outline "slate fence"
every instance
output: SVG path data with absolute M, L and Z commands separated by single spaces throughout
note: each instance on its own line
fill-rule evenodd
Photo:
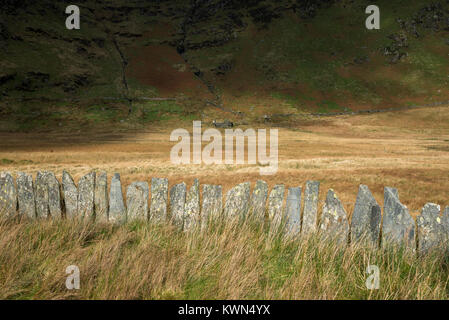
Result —
M 81 177 L 77 186 L 69 173 L 63 170 L 61 184 L 52 172 L 39 171 L 34 181 L 30 174 L 19 172 L 15 181 L 9 172 L 0 172 L 0 214 L 7 218 L 19 217 L 33 219 L 71 219 L 75 218 L 90 219 L 100 222 L 123 223 L 138 219 L 164 222 L 169 220 L 181 229 L 187 231 L 198 227 L 202 229 L 212 220 L 220 218 L 251 217 L 269 225 L 269 230 L 280 230 L 289 236 L 308 235 L 318 232 L 325 237 L 341 243 L 367 241 L 375 246 L 390 243 L 420 252 L 449 249 L 449 206 L 441 213 L 439 204 L 427 203 L 415 221 L 409 213 L 407 207 L 400 202 L 397 188 L 384 187 L 383 220 L 381 208 L 366 185 L 360 185 L 354 207 L 351 223 L 342 203 L 332 189 L 328 190 L 318 222 L 320 181 L 307 181 L 303 190 L 302 186 L 287 188 L 282 184 L 277 184 L 269 191 L 267 183 L 261 180 L 257 181 L 252 191 L 249 182 L 241 183 L 230 189 L 227 193 L 223 204 L 222 187 L 218 185 L 203 184 L 201 193 L 199 180 L 195 179 L 190 189 L 184 182 L 168 188 L 168 180 L 164 178 L 151 178 L 151 186 L 145 181 L 133 182 L 127 188 L 123 196 L 120 176 L 117 172 L 112 177 L 109 190 L 106 172 L 91 172 Z

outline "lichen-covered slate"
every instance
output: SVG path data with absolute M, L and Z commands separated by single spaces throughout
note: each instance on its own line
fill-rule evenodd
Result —
M 184 230 L 188 230 L 194 228 L 194 226 L 198 224 L 200 217 L 200 199 L 199 180 L 195 178 L 193 184 L 186 196 L 185 210 L 184 223 Z
M 442 227 L 443 231 L 444 247 L 446 250 L 449 249 L 449 206 L 447 206 L 444 211 L 442 217 Z
M 251 199 L 250 210 L 250 214 L 256 218 L 262 221 L 265 219 L 266 205 L 268 194 L 268 187 L 266 181 L 258 180 L 254 188 Z
M 62 177 L 62 185 L 63 195 L 65 206 L 65 213 L 67 218 L 75 218 L 78 214 L 78 191 L 73 179 L 69 173 L 64 170 Z
M 236 217 L 234 216 L 246 217 L 248 212 L 250 197 L 250 182 L 246 182 L 237 185 L 228 191 L 226 197 L 224 212 L 224 217 Z
M 203 186 L 202 197 L 203 199 L 201 211 L 201 226 L 203 229 L 206 227 L 210 220 L 216 220 L 220 218 L 222 213 L 222 185 L 211 185 L 205 184 Z
M 60 190 L 60 186 L 59 182 L 53 172 L 47 172 L 46 176 L 46 180 L 48 191 L 48 201 L 49 211 L 50 215 L 53 219 L 62 218 L 61 195 Z
M 176 226 L 182 230 L 184 228 L 185 212 L 186 193 L 187 191 L 186 184 L 183 182 L 173 186 L 170 190 L 170 213 L 171 219 Z
M 370 241 L 374 244 L 377 244 L 379 240 L 380 225 L 381 219 L 381 209 L 369 189 L 366 185 L 360 185 L 352 217 L 351 226 L 351 236 L 353 241 L 364 239 Z
M 78 183 L 78 216 L 83 219 L 94 219 L 94 205 L 95 183 L 95 172 L 90 172 L 81 178 Z
M 110 192 L 109 197 L 109 222 L 118 224 L 126 222 L 126 210 L 123 198 L 122 188 L 121 184 L 120 175 L 121 174 L 115 173 L 111 180 Z
M 164 178 L 152 178 L 151 183 L 151 199 L 150 214 L 150 218 L 155 221 L 162 222 L 167 220 L 167 211 L 168 189 L 168 179 Z
M 283 215 L 283 203 L 285 190 L 285 186 L 282 184 L 278 184 L 273 187 L 268 198 L 268 207 L 267 209 L 269 222 L 272 230 L 275 230 L 281 226 Z
M 405 246 L 413 249 L 415 246 L 415 222 L 410 215 L 406 206 L 399 201 L 398 192 L 396 188 L 384 187 L 384 213 L 382 227 L 382 244 L 388 244 L 388 243 L 401 246 Z
M 36 215 L 35 199 L 33 187 L 33 180 L 31 175 L 22 172 L 18 172 L 17 179 L 17 188 L 19 215 L 23 217 L 26 217 L 34 219 Z
M 16 215 L 17 211 L 17 194 L 12 175 L 8 172 L 1 172 L 0 175 L 0 216 L 8 217 L 12 217 Z
M 148 216 L 149 187 L 148 182 L 133 182 L 128 186 L 127 191 L 126 199 L 127 209 L 127 221 L 138 220 L 147 220 Z
M 346 243 L 348 238 L 349 230 L 349 225 L 346 212 L 342 204 L 335 193 L 331 188 L 327 194 L 324 206 L 323 207 L 320 226 L 320 230 L 325 238 L 335 240 L 342 243 Z
M 300 230 L 300 216 L 301 198 L 301 194 L 302 190 L 301 187 L 293 187 L 288 189 L 286 205 L 286 231 L 288 234 L 293 236 L 299 234 Z
M 319 191 L 320 181 L 307 181 L 305 186 L 304 197 L 304 203 L 302 225 L 301 230 L 302 234 L 307 235 L 312 233 L 316 231 L 317 221 L 317 216 L 319 195 Z
M 103 222 L 108 222 L 108 209 L 109 205 L 108 201 L 107 178 L 107 173 L 104 171 L 100 171 L 102 172 L 96 173 L 95 184 L 95 198 L 94 196 L 95 204 L 95 213 L 96 221 Z
M 420 215 L 417 217 L 418 233 L 418 248 L 420 252 L 427 252 L 431 250 L 437 249 L 441 249 L 443 246 L 446 238 L 445 234 L 445 230 L 442 219 L 440 215 L 440 206 L 436 204 L 432 203 L 428 203 L 424 205 Z
M 46 182 L 46 172 L 39 171 L 37 173 L 34 185 L 35 202 L 36 210 L 36 218 L 46 218 L 49 216 L 48 195 L 48 190 Z

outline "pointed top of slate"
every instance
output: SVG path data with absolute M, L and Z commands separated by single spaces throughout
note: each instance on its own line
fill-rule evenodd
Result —
M 360 240 L 364 238 L 374 243 L 377 243 L 379 237 L 381 217 L 381 211 L 380 207 L 374 198 L 368 187 L 365 185 L 360 185 L 352 217 L 351 226 L 351 235 L 353 240 Z
M 120 176 L 121 174 L 115 173 L 111 180 L 110 192 L 109 197 L 109 221 L 113 223 L 117 223 L 118 224 L 126 222 L 126 210 L 123 197 Z

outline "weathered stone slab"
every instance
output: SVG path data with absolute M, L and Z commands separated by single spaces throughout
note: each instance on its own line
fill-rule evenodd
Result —
M 203 190 L 202 194 L 203 200 L 201 212 L 201 226 L 203 230 L 211 220 L 215 220 L 220 218 L 222 213 L 222 186 L 218 185 L 208 185 L 203 185 Z
M 294 236 L 300 234 L 300 216 L 301 198 L 301 194 L 302 190 L 301 187 L 293 187 L 288 189 L 286 205 L 286 231 L 288 235 Z
M 266 182 L 261 180 L 258 180 L 254 188 L 251 199 L 250 210 L 251 215 L 252 215 L 257 219 L 259 219 L 263 221 L 265 219 L 266 205 L 268 194 L 268 187 Z
M 14 217 L 17 212 L 17 194 L 12 175 L 8 172 L 1 172 L 0 175 L 0 216 L 7 217 Z
M 250 202 L 250 182 L 246 182 L 237 185 L 228 191 L 226 197 L 224 212 L 224 216 L 229 218 L 237 216 L 244 218 L 247 216 L 249 206 Z
M 323 207 L 321 220 L 320 229 L 325 238 L 335 240 L 343 244 L 347 242 L 349 231 L 349 225 L 346 212 L 342 204 L 335 193 L 331 188 L 327 194 L 324 206 Z
M 307 181 L 306 184 L 304 194 L 304 204 L 303 213 L 302 228 L 301 230 L 302 234 L 307 235 L 316 231 L 317 221 L 317 216 L 319 195 L 319 191 L 320 181 Z
M 444 211 L 442 217 L 442 224 L 444 239 L 444 247 L 447 249 L 445 250 L 449 249 L 449 206 L 447 206 Z
M 374 244 L 377 244 L 379 240 L 381 217 L 381 209 L 369 189 L 366 185 L 360 185 L 352 217 L 351 226 L 351 232 L 352 240 L 356 241 L 363 239 L 370 241 Z
M 167 211 L 168 189 L 168 179 L 164 178 L 152 178 L 151 183 L 151 205 L 150 209 L 151 217 L 154 221 L 162 222 L 167 220 Z
M 46 218 L 49 216 L 48 195 L 48 190 L 46 182 L 46 172 L 37 172 L 37 173 L 34 185 L 35 202 L 36 210 L 36 218 Z
M 17 181 L 17 191 L 18 199 L 19 215 L 23 217 L 28 217 L 33 219 L 36 218 L 36 214 L 35 199 L 33 187 L 33 180 L 31 175 L 22 172 L 18 172 Z
M 62 185 L 63 195 L 65 206 L 65 213 L 67 218 L 75 218 L 78 214 L 78 191 L 73 179 L 69 173 L 64 170 L 62 177 Z
M 95 183 L 95 172 L 90 172 L 81 178 L 78 183 L 78 217 L 83 218 L 90 219 L 94 219 L 94 205 Z
M 133 182 L 128 186 L 126 199 L 127 203 L 127 221 L 138 220 L 147 220 L 148 216 L 149 186 L 147 182 Z
M 188 230 L 193 228 L 199 222 L 200 216 L 200 199 L 199 184 L 199 180 L 195 179 L 192 186 L 189 191 L 186 197 L 185 209 L 184 224 L 184 230 Z
M 60 186 L 59 182 L 53 172 L 47 172 L 46 177 L 46 181 L 48 193 L 48 203 L 50 216 L 54 219 L 62 218 L 61 196 L 60 191 Z
M 109 206 L 107 184 L 107 172 L 103 171 L 96 174 L 95 183 L 95 195 L 94 199 L 95 205 L 95 215 L 96 221 L 103 222 L 108 222 L 108 212 Z
M 424 253 L 433 250 L 442 248 L 446 238 L 442 217 L 440 215 L 440 206 L 436 204 L 432 203 L 428 203 L 424 205 L 420 215 L 417 217 L 418 233 L 418 251 Z
M 406 206 L 399 202 L 397 189 L 388 187 L 384 187 L 384 214 L 382 228 L 382 243 L 385 244 L 390 243 L 395 245 L 404 246 L 414 249 L 415 247 L 415 223 Z
M 282 184 L 278 184 L 273 187 L 268 198 L 268 206 L 267 210 L 268 214 L 268 218 L 270 223 L 271 230 L 275 230 L 281 226 L 283 215 L 282 216 L 283 210 L 283 203 L 285 190 L 285 186 Z
M 110 192 L 109 197 L 109 222 L 120 224 L 126 222 L 126 210 L 123 198 L 121 182 L 120 178 L 120 174 L 115 173 L 111 180 Z
M 171 219 L 176 226 L 182 230 L 184 227 L 185 213 L 186 195 L 187 191 L 186 188 L 186 184 L 183 182 L 173 186 L 170 190 L 170 213 Z

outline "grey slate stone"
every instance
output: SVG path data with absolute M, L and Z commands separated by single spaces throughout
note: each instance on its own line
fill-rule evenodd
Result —
M 48 191 L 48 199 L 49 211 L 50 215 L 53 219 L 57 219 L 62 218 L 61 197 L 60 190 L 60 186 L 59 182 L 53 172 L 48 172 L 46 175 L 46 180 Z
M 317 221 L 317 216 L 319 195 L 319 191 L 320 181 L 307 181 L 306 184 L 304 194 L 304 204 L 302 224 L 302 228 L 301 230 L 302 234 L 307 235 L 312 233 L 316 231 Z
M 442 227 L 443 231 L 444 247 L 446 250 L 449 249 L 449 206 L 447 206 L 444 211 L 442 217 Z
M 95 204 L 95 215 L 96 221 L 103 222 L 108 222 L 108 213 L 109 205 L 108 200 L 107 173 L 103 171 L 96 174 L 95 183 L 95 198 L 94 196 Z
M 222 205 L 222 187 L 219 185 L 210 185 L 204 184 L 203 189 L 202 195 L 203 201 L 201 211 L 201 228 L 204 229 L 211 220 L 215 220 L 220 218 L 223 210 Z
M 348 238 L 349 230 L 349 224 L 347 219 L 347 215 L 343 206 L 334 191 L 330 189 L 327 194 L 324 206 L 323 207 L 320 226 L 320 230 L 325 238 L 335 240 L 341 243 L 346 243 Z
M 381 209 L 369 189 L 366 185 L 360 185 L 352 217 L 351 226 L 351 232 L 352 240 L 356 241 L 363 239 L 370 241 L 374 244 L 377 244 L 379 239 L 381 216 Z
M 65 206 L 65 210 L 66 218 L 74 218 L 78 216 L 78 191 L 73 179 L 69 173 L 64 170 L 62 177 L 62 185 L 63 195 Z
M 0 175 L 0 216 L 7 217 L 14 217 L 17 212 L 17 194 L 12 175 L 8 172 L 1 172 Z
M 36 212 L 35 201 L 32 176 L 28 174 L 22 172 L 18 172 L 17 181 L 17 189 L 19 213 L 20 217 L 36 218 Z
M 149 187 L 148 182 L 133 182 L 128 186 L 127 191 L 126 199 L 127 209 L 127 221 L 138 220 L 147 220 L 148 216 Z
M 37 172 L 37 173 L 34 185 L 34 189 L 36 208 L 36 218 L 48 218 L 49 214 L 48 195 L 48 190 L 46 182 L 46 172 L 41 172 Z
M 410 215 L 407 207 L 400 203 L 397 190 L 396 188 L 384 187 L 384 212 L 382 228 L 382 243 L 385 244 L 390 243 L 395 245 L 404 246 L 413 249 L 415 248 L 415 223 L 413 219 Z
M 443 246 L 445 238 L 443 221 L 440 215 L 440 206 L 436 204 L 432 203 L 428 203 L 424 205 L 420 215 L 417 217 L 418 233 L 418 251 L 424 253 L 436 249 L 441 249 Z
M 95 172 L 90 172 L 81 178 L 78 183 L 78 217 L 83 218 L 90 219 L 94 219 L 94 205 L 95 183 Z
M 200 217 L 200 199 L 199 184 L 199 180 L 195 179 L 192 186 L 189 191 L 186 197 L 185 209 L 184 224 L 184 230 L 192 229 L 199 223 Z
M 288 235 L 294 236 L 300 233 L 300 218 L 301 198 L 301 194 L 302 190 L 301 187 L 293 187 L 288 189 L 286 205 L 286 231 Z
M 171 219 L 176 226 L 182 230 L 184 227 L 185 214 L 186 194 L 187 190 L 186 189 L 186 184 L 183 182 L 173 186 L 170 190 L 170 213 Z
M 283 215 L 283 203 L 285 190 L 285 186 L 282 184 L 278 184 L 273 187 L 268 198 L 268 206 L 267 210 L 268 214 L 268 218 L 270 223 L 271 230 L 275 231 L 281 226 Z
M 254 188 L 251 199 L 250 210 L 250 214 L 257 219 L 264 221 L 265 217 L 267 197 L 268 197 L 268 187 L 266 181 L 258 180 Z
M 126 209 L 124 203 L 120 178 L 120 174 L 115 173 L 111 180 L 110 192 L 109 197 L 109 222 L 114 223 L 120 224 L 126 222 Z
M 243 218 L 247 216 L 249 206 L 250 194 L 250 182 L 246 182 L 237 185 L 228 191 L 226 197 L 224 212 L 224 217 L 232 217 L 239 216 Z
M 162 222 L 167 220 L 167 211 L 168 189 L 168 179 L 164 178 L 152 178 L 151 183 L 151 201 L 150 214 L 150 218 L 158 222 Z

